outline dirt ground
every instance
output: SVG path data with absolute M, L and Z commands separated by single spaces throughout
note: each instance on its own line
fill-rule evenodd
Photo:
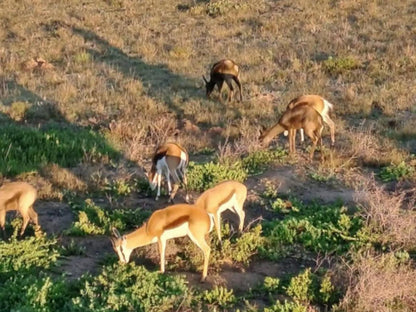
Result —
M 38 201 L 35 205 L 39 215 L 39 221 L 44 231 L 49 235 L 56 235 L 63 245 L 74 244 L 83 251 L 81 255 L 65 257 L 62 261 L 60 268 L 70 279 L 75 279 L 86 273 L 95 274 L 99 272 L 103 260 L 109 255 L 114 253 L 108 236 L 74 237 L 63 236 L 63 232 L 69 228 L 74 219 L 73 213 L 68 205 L 60 202 Z M 330 203 L 339 199 L 346 203 L 353 203 L 355 194 L 353 190 L 339 187 L 318 182 L 293 173 L 293 167 L 278 167 L 267 171 L 266 173 L 249 178 L 246 182 L 249 192 L 246 204 L 246 218 L 245 227 L 252 221 L 261 217 L 267 219 L 272 215 L 263 209 L 254 205 L 259 195 L 264 191 L 266 184 L 271 183 L 278 187 L 279 194 L 292 194 L 303 201 L 318 200 L 324 203 Z M 235 294 L 243 293 L 263 282 L 265 276 L 279 277 L 299 272 L 308 266 L 315 266 L 314 260 L 303 257 L 302 259 L 294 258 L 285 258 L 278 262 L 273 262 L 262 260 L 255 260 L 247 267 L 230 263 L 223 266 L 219 272 L 209 272 L 207 280 L 203 285 L 199 281 L 201 272 L 170 272 L 167 274 L 180 274 L 185 275 L 190 285 L 202 289 L 210 289 L 216 285 L 221 285 L 234 290 Z M 156 245 L 146 248 L 146 257 L 138 257 L 133 254 L 133 260 L 144 265 L 150 270 L 159 270 L 159 257 Z M 152 198 L 146 198 L 134 196 L 127 200 L 127 206 L 148 208 L 153 210 L 167 206 L 166 199 L 162 198 L 157 202 Z M 168 263 L 181 248 L 172 241 L 168 243 L 166 258 Z M 226 212 L 223 219 L 237 225 L 237 217 L 230 213 Z M 179 193 L 176 202 L 181 202 L 183 193 Z M 195 199 L 198 194 L 194 193 L 192 197 Z

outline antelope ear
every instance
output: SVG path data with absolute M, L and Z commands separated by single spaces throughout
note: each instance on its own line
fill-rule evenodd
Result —
M 204 79 L 205 84 L 208 84 L 208 82 L 204 75 L 202 75 L 203 81 Z
M 113 235 L 117 238 L 121 238 L 121 236 L 118 230 L 114 227 L 112 229 Z

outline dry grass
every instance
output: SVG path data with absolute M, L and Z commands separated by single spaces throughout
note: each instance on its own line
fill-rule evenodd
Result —
M 353 266 L 349 268 L 349 286 L 345 296 L 339 306 L 341 311 L 359 311 L 368 312 L 377 311 L 381 312 L 396 311 L 414 311 L 416 308 L 416 285 L 414 281 L 416 277 L 416 271 L 407 260 L 400 260 L 393 252 L 385 255 L 376 255 L 368 254 L 360 256 L 356 260 Z
M 362 204 L 360 205 L 368 230 L 375 235 L 375 239 L 384 246 L 388 246 L 393 249 L 416 250 L 416 245 L 415 239 L 416 235 L 416 213 L 414 203 L 415 190 L 402 191 L 396 194 L 392 194 L 386 191 L 381 187 L 376 185 L 373 180 L 369 180 L 366 185 L 361 186 L 357 196 Z

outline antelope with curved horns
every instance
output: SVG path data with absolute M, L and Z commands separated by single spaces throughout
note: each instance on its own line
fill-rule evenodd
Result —
M 312 107 L 319 113 L 320 113 L 325 123 L 329 126 L 330 130 L 331 140 L 331 146 L 335 146 L 335 124 L 329 115 L 329 112 L 333 110 L 333 104 L 332 104 L 322 97 L 318 95 L 302 95 L 290 101 L 287 107 L 288 110 L 293 108 L 299 105 L 308 105 Z M 301 141 L 304 142 L 304 135 L 302 127 L 300 130 L 301 136 Z M 285 131 L 284 134 L 286 136 L 288 135 L 288 131 Z
M 296 106 L 292 109 L 285 111 L 279 120 L 279 122 L 264 132 L 259 138 L 266 147 L 274 137 L 285 131 L 289 131 L 289 153 L 296 153 L 295 144 L 295 137 L 297 129 L 303 128 L 307 136 L 309 136 L 313 143 L 310 154 L 310 159 L 313 159 L 314 152 L 316 148 L 317 142 L 322 147 L 322 141 L 321 134 L 323 127 L 323 117 L 313 108 L 306 104 Z M 324 158 L 321 152 L 321 160 Z
M 239 90 L 240 103 L 242 100 L 242 96 L 241 85 L 240 81 L 238 77 L 239 73 L 239 68 L 237 64 L 233 61 L 229 59 L 223 59 L 212 66 L 210 73 L 210 81 L 207 81 L 204 75 L 202 76 L 206 86 L 206 94 L 208 98 L 214 89 L 215 85 L 217 85 L 219 92 L 219 99 L 222 104 L 223 101 L 221 93 L 224 81 L 225 81 L 229 88 L 228 98 L 228 102 L 230 102 L 234 92 L 234 89 L 232 83 L 233 79 L 238 86 Z
M 204 208 L 208 213 L 213 215 L 214 223 L 219 240 L 221 243 L 221 233 L 220 229 L 222 212 L 228 209 L 235 213 L 239 216 L 239 231 L 241 232 L 243 229 L 245 214 L 243 206 L 247 196 L 247 189 L 245 185 L 237 181 L 225 181 L 207 190 L 199 196 L 195 203 L 196 206 Z
M 152 214 L 147 222 L 138 229 L 128 234 L 121 236 L 117 229 L 113 228 L 113 236 L 111 239 L 113 247 L 118 255 L 120 262 L 125 263 L 129 262 L 132 251 L 136 248 L 158 242 L 160 257 L 160 272 L 165 272 L 165 257 L 166 241 L 169 239 L 187 236 L 203 251 L 204 257 L 204 263 L 201 281 L 203 282 L 207 275 L 210 252 L 210 248 L 205 237 L 212 230 L 213 224 L 211 218 L 205 210 L 197 206 L 186 204 L 177 204 L 156 211 Z
M 174 198 L 179 188 L 180 183 L 183 182 L 186 193 L 185 201 L 188 202 L 189 198 L 187 186 L 186 170 L 189 162 L 189 156 L 186 150 L 178 144 L 174 143 L 168 143 L 158 147 L 152 159 L 152 165 L 149 173 L 145 173 L 147 177 L 152 190 L 153 190 L 157 187 L 157 192 L 156 201 L 160 196 L 160 188 L 162 176 L 164 174 L 167 181 L 169 196 L 169 202 L 173 203 Z M 173 192 L 172 190 L 170 175 L 173 179 L 174 185 Z
M 30 220 L 34 223 L 36 227 L 35 230 L 37 231 L 41 229 L 38 223 L 38 216 L 33 207 L 33 205 L 37 197 L 37 192 L 35 188 L 31 185 L 25 182 L 11 182 L 3 184 L 0 188 L 0 226 L 2 230 L 4 239 L 5 237 L 5 226 L 6 212 L 8 211 L 17 210 L 21 214 L 23 218 L 23 222 L 22 227 L 20 232 L 20 236 L 22 236 Z

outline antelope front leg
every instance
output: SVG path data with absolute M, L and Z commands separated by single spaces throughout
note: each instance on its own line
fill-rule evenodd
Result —
M 172 191 L 171 183 L 170 178 L 170 174 L 168 169 L 165 174 L 166 180 L 167 180 L 168 188 L 168 194 L 170 195 Z
M 157 180 L 157 188 L 158 186 L 156 200 L 158 200 L 160 196 L 161 179 L 161 174 L 158 173 Z
M 165 255 L 166 241 L 160 238 L 159 237 L 158 242 L 160 257 L 160 272 L 163 273 L 165 272 Z

